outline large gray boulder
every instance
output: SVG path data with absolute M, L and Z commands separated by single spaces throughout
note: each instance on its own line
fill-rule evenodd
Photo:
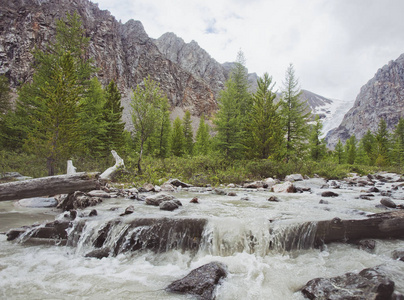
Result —
M 173 200 L 176 198 L 172 195 L 163 193 L 160 193 L 146 197 L 145 203 L 148 205 L 158 206 L 163 202 Z
M 167 291 L 172 292 L 184 294 L 188 294 L 198 296 L 198 299 L 209 300 L 214 299 L 214 292 L 216 288 L 220 283 L 221 280 L 227 276 L 227 267 L 223 263 L 217 262 L 212 262 L 193 270 L 187 275 L 181 279 L 175 281 L 170 284 L 166 289 Z
M 376 268 L 363 269 L 360 273 L 347 273 L 341 276 L 330 278 L 318 278 L 308 281 L 301 291 L 307 299 L 319 299 L 345 300 L 349 299 L 354 300 L 390 300 L 394 290 L 395 283 L 388 278 Z

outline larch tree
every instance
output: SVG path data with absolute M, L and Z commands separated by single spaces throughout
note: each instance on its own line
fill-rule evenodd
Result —
M 174 121 L 173 126 L 171 138 L 171 150 L 173 155 L 175 156 L 182 157 L 185 152 L 185 139 L 182 121 L 178 116 Z
M 160 89 L 158 84 L 153 80 L 149 76 L 143 80 L 143 82 L 136 87 L 131 104 L 132 110 L 132 119 L 134 127 L 134 135 L 136 135 L 139 141 L 139 146 L 140 148 L 138 162 L 138 171 L 141 175 L 143 171 L 141 165 L 145 143 L 155 134 L 156 122 L 167 116 L 165 115 L 166 107 L 161 104 L 167 101 L 166 97 Z M 160 130 L 167 127 L 161 126 Z
M 104 138 L 105 142 L 105 146 L 108 154 L 112 150 L 118 151 L 123 149 L 124 143 L 124 129 L 125 125 L 122 120 L 123 108 L 121 104 L 121 95 L 114 81 L 112 80 L 105 89 L 105 102 L 103 112 L 104 116 L 104 120 L 106 123 L 106 130 Z
M 258 89 L 252 98 L 252 107 L 248 115 L 248 123 L 246 123 L 247 135 L 246 135 L 248 154 L 251 158 L 272 159 L 278 160 L 281 156 L 282 150 L 283 134 L 281 120 L 278 109 L 281 103 L 275 103 L 276 94 L 273 90 L 274 84 L 271 77 L 266 72 L 263 77 L 257 80 Z
M 185 154 L 192 156 L 193 154 L 194 141 L 193 140 L 193 131 L 191 118 L 191 114 L 188 110 L 186 111 L 182 121 L 184 137 L 184 148 Z
M 318 115 L 317 114 L 315 118 L 315 122 L 312 126 L 310 134 L 309 144 L 310 156 L 312 160 L 317 161 L 321 160 L 325 155 L 326 153 L 326 144 L 324 139 L 320 138 L 321 134 L 322 126 L 323 128 L 322 123 Z
M 376 146 L 376 164 L 379 166 L 385 166 L 389 164 L 389 149 L 390 147 L 389 134 L 387 129 L 387 125 L 384 119 L 381 119 L 378 125 L 378 129 L 375 136 Z
M 340 139 L 339 138 L 338 142 L 335 147 L 335 154 L 337 158 L 338 162 L 338 164 L 342 164 L 344 160 L 344 147 Z
M 197 155 L 206 155 L 209 153 L 210 149 L 210 142 L 209 125 L 205 123 L 205 118 L 203 114 L 202 114 L 196 134 L 196 139 L 194 147 L 196 156 Z
M 402 118 L 401 117 L 394 131 L 393 136 L 392 158 L 394 165 L 400 168 L 401 169 L 404 165 L 404 119 Z
M 283 90 L 282 89 L 281 106 L 281 113 L 283 120 L 283 127 L 285 134 L 286 143 L 285 148 L 285 158 L 286 162 L 293 158 L 295 159 L 303 156 L 304 152 L 307 147 L 308 127 L 307 123 L 310 115 L 310 111 L 307 111 L 307 104 L 300 100 L 301 91 L 298 85 L 298 81 L 295 75 L 294 66 L 290 64 L 286 72 Z

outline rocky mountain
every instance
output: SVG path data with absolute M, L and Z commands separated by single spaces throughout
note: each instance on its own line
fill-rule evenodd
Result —
M 117 21 L 108 11 L 99 9 L 97 5 L 87 0 L 0 0 L 0 74 L 5 74 L 10 79 L 11 87 L 15 89 L 22 83 L 28 82 L 32 77 L 33 72 L 32 65 L 33 57 L 31 52 L 34 47 L 42 48 L 53 40 L 55 32 L 55 21 L 64 17 L 67 12 L 72 13 L 77 12 L 80 16 L 87 35 L 91 38 L 88 56 L 95 58 L 95 66 L 99 68 L 98 77 L 104 85 L 114 78 L 123 94 L 122 103 L 124 109 L 124 120 L 129 130 L 131 126 L 130 110 L 131 90 L 148 76 L 159 83 L 161 88 L 168 96 L 171 106 L 190 110 L 193 115 L 204 113 L 209 116 L 217 107 L 215 96 L 216 90 L 210 86 L 204 81 L 172 61 L 162 54 L 152 39 L 148 36 L 140 22 L 131 20 L 124 24 Z
M 32 64 L 33 60 L 32 50 L 36 47 L 42 49 L 54 40 L 56 20 L 64 18 L 66 14 L 76 12 L 80 15 L 86 34 L 91 39 L 88 56 L 94 58 L 98 78 L 105 86 L 111 80 L 115 80 L 122 93 L 123 117 L 127 130 L 132 128 L 130 105 L 133 88 L 148 76 L 159 83 L 169 100 L 172 110 L 172 117 L 183 116 L 185 110 L 190 110 L 194 125 L 198 125 L 198 117 L 203 113 L 209 116 L 216 111 L 218 96 L 229 76 L 234 63 L 220 64 L 194 41 L 187 43 L 173 33 L 167 33 L 156 39 L 149 38 L 140 21 L 131 20 L 124 24 L 118 21 L 108 11 L 99 9 L 97 5 L 88 0 L 0 0 L 0 74 L 6 74 L 14 91 L 22 84 L 30 81 L 33 74 Z M 322 109 L 328 112 L 329 99 L 304 91 L 304 97 L 314 112 L 322 114 Z M 257 73 L 249 73 L 248 78 L 252 93 L 256 90 Z
M 382 118 L 386 121 L 388 130 L 393 131 L 400 118 L 404 118 L 404 53 L 397 60 L 391 61 L 376 72 L 375 76 L 362 87 L 355 101 L 354 105 L 345 115 L 340 125 L 328 135 L 327 140 L 328 144 L 332 149 L 340 139 L 344 142 L 353 134 L 360 140 L 369 128 L 373 132 L 377 131 L 378 123 Z

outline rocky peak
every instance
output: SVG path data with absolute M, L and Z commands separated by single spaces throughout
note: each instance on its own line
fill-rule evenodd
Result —
M 130 104 L 132 93 L 132 89 L 147 76 L 158 82 L 168 98 L 172 108 L 178 107 L 184 110 L 189 110 L 193 115 L 197 116 L 201 114 L 209 115 L 216 110 L 215 90 L 216 86 L 212 88 L 207 81 L 203 80 L 165 57 L 146 33 L 141 22 L 132 20 L 124 24 L 117 21 L 108 11 L 100 10 L 97 5 L 87 0 L 0 0 L 0 74 L 5 74 L 10 79 L 11 87 L 15 90 L 19 84 L 31 81 L 33 71 L 32 67 L 33 57 L 31 51 L 36 47 L 42 49 L 53 40 L 55 33 L 55 23 L 57 19 L 65 18 L 66 13 L 72 14 L 76 12 L 80 15 L 86 35 L 90 37 L 89 51 L 88 56 L 93 58 L 96 66 L 99 71 L 97 75 L 101 82 L 105 85 L 111 80 L 115 80 L 123 94 L 122 103 L 124 108 L 123 117 L 128 129 L 132 129 Z M 209 68 L 205 66 L 205 74 Z
M 177 64 L 186 71 L 201 79 L 211 87 L 216 96 L 218 96 L 219 91 L 223 89 L 226 78 L 224 75 L 223 67 L 215 60 L 203 49 L 199 46 L 197 42 L 193 41 L 189 43 L 185 43 L 183 39 L 176 36 L 174 33 L 170 32 L 164 34 L 159 38 L 154 41 L 161 53 L 169 60 Z
M 328 135 L 327 140 L 328 144 L 332 149 L 340 138 L 343 143 L 353 134 L 360 140 L 369 128 L 373 133 L 377 130 L 379 121 L 382 119 L 386 120 L 387 130 L 393 131 L 400 118 L 404 118 L 404 53 L 397 60 L 391 61 L 376 72 L 375 76 L 362 87 L 355 101 L 354 105 L 345 115 L 340 125 Z

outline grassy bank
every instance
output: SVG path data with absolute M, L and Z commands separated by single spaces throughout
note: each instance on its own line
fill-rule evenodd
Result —
M 309 161 L 292 162 L 288 163 L 265 160 L 240 160 L 232 161 L 216 156 L 176 157 L 161 159 L 150 157 L 145 157 L 142 163 L 143 173 L 138 175 L 137 168 L 137 156 L 124 156 L 126 170 L 114 180 L 139 187 L 145 183 L 160 184 L 171 178 L 177 178 L 194 185 L 203 186 L 207 184 L 216 185 L 233 183 L 238 184 L 248 181 L 260 180 L 269 177 L 282 179 L 289 174 L 298 173 L 311 177 L 315 174 L 328 179 L 341 179 L 353 172 L 363 175 L 380 171 L 377 167 L 343 164 L 338 164 L 332 161 L 313 162 Z M 45 162 L 34 156 L 21 153 L 15 153 L 0 151 L 0 173 L 14 171 L 26 176 L 39 177 L 47 175 Z M 73 162 L 78 171 L 103 171 L 115 163 L 112 156 L 104 159 L 80 158 L 73 158 Z M 66 169 L 66 163 L 59 165 L 59 174 L 63 174 Z M 387 170 L 393 172 L 396 170 Z

